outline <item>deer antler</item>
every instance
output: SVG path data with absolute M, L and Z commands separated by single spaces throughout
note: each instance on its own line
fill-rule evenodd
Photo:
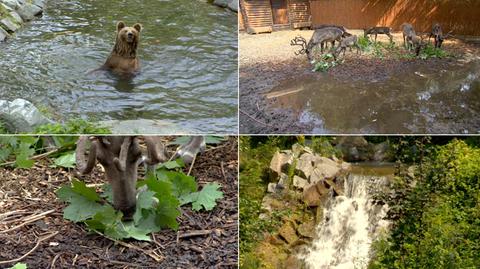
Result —
M 87 142 L 90 139 L 86 136 L 81 136 L 78 141 L 77 143 L 76 154 L 76 160 L 77 168 L 82 175 L 90 173 L 95 165 L 97 154 L 97 152 L 98 142 L 96 138 L 92 138 L 91 144 L 88 157 L 88 160 L 85 159 L 85 154 L 86 150 Z
M 298 55 L 306 53 L 307 47 L 307 41 L 303 38 L 304 37 L 298 36 L 291 40 L 290 46 L 300 46 L 303 48 L 297 52 L 294 52 L 296 56 L 297 55 Z
M 145 136 L 144 138 L 146 146 L 147 146 L 147 159 L 146 157 L 145 162 L 149 165 L 153 165 L 157 164 L 161 162 L 165 162 L 168 158 L 166 156 L 165 152 L 165 148 L 163 144 L 157 136 Z
M 115 157 L 113 161 L 117 168 L 118 169 L 123 172 L 125 171 L 128 154 L 129 149 L 132 142 L 132 137 L 130 136 L 126 137 L 125 137 L 122 143 L 119 155 L 119 157 Z

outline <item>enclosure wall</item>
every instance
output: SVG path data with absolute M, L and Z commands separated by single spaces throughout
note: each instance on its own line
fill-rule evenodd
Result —
M 479 18 L 480 20 L 480 1 L 476 0 L 377 0 L 311 0 L 310 5 L 312 16 L 312 23 L 314 27 L 323 24 L 336 24 L 343 25 L 348 28 L 363 28 L 371 26 L 387 26 L 391 27 L 395 30 L 400 30 L 401 23 L 410 22 L 418 32 L 427 32 L 431 30 L 432 24 L 437 22 L 441 24 L 445 31 L 453 30 L 453 33 L 457 35 L 480 35 Z

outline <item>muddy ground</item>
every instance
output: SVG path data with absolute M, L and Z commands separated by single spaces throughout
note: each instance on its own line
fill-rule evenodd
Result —
M 240 133 L 245 134 L 282 134 L 311 133 L 314 127 L 312 123 L 304 124 L 299 122 L 298 114 L 289 109 L 275 107 L 276 98 L 266 99 L 265 94 L 285 80 L 304 76 L 318 78 L 324 74 L 320 72 L 312 72 L 313 67 L 309 64 L 305 55 L 296 56 L 294 52 L 298 51 L 299 47 L 290 46 L 290 40 L 299 35 L 308 39 L 314 31 L 308 30 L 286 30 L 267 34 L 251 35 L 244 33 L 239 34 L 240 62 L 239 84 L 240 88 Z M 347 52 L 344 63 L 328 70 L 327 74 L 340 81 L 355 80 L 381 81 L 393 76 L 400 76 L 413 67 L 423 66 L 433 69 L 439 70 L 464 58 L 474 57 L 480 54 L 480 44 L 451 38 L 445 41 L 442 48 L 453 56 L 448 58 L 431 58 L 426 60 L 402 58 L 388 55 L 381 59 L 369 54 L 358 55 L 354 52 Z M 480 120 L 476 122 L 455 122 L 446 129 L 460 129 L 464 126 L 480 126 Z M 398 32 L 393 34 L 396 45 L 402 44 L 402 34 Z M 379 35 L 377 41 L 388 43 L 388 38 L 383 35 Z M 352 30 L 348 32 L 361 36 L 362 30 Z M 327 134 L 332 132 L 328 130 L 323 131 Z
M 194 212 L 189 205 L 181 208 L 182 214 L 178 219 L 180 226 L 178 232 L 166 229 L 154 234 L 153 242 L 143 242 L 131 240 L 125 242 L 137 247 L 143 251 L 117 244 L 99 235 L 89 233 L 83 225 L 73 223 L 62 218 L 64 204 L 56 198 L 55 192 L 60 186 L 69 182 L 74 176 L 74 172 L 58 168 L 51 168 L 48 159 L 39 160 L 32 169 L 22 169 L 0 168 L 0 268 L 7 268 L 16 263 L 1 263 L 29 254 L 19 262 L 27 263 L 29 268 L 211 268 L 237 268 L 238 255 L 237 251 L 238 247 L 237 174 L 237 138 L 231 137 L 227 142 L 207 148 L 206 152 L 198 156 L 191 173 L 201 186 L 208 182 L 219 182 L 225 198 L 217 201 L 217 206 L 210 212 Z M 102 184 L 104 176 L 98 164 L 93 173 L 83 179 L 89 184 Z M 48 213 L 32 222 L 27 222 L 29 216 L 37 215 L 45 212 Z M 152 252 L 160 261 L 158 262 L 143 252 Z M 35 248 L 40 239 L 50 235 L 54 236 L 43 241 Z M 199 231 L 201 235 L 193 235 Z M 169 151 L 175 150 L 170 146 Z

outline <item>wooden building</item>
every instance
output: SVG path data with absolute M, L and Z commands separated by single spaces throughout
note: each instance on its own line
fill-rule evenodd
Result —
M 249 33 L 260 33 L 271 32 L 275 29 L 288 28 L 296 29 L 297 28 L 309 28 L 311 25 L 311 17 L 309 0 L 240 0 L 240 11 L 239 16 L 240 20 L 240 30 L 245 30 Z

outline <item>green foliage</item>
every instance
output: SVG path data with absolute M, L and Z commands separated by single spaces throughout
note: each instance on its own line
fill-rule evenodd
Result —
M 97 123 L 91 122 L 81 119 L 72 119 L 63 124 L 58 123 L 41 125 L 36 129 L 35 133 L 40 134 L 109 134 L 112 132 L 108 128 L 102 127 Z
M 429 43 L 422 49 L 419 55 L 419 57 L 422 59 L 435 58 L 442 58 L 449 57 L 452 56 L 445 51 L 440 48 L 436 48 L 431 44 Z
M 332 139 L 332 137 L 320 136 L 316 137 L 311 137 L 311 139 L 312 143 L 310 147 L 311 147 L 313 151 L 323 156 L 328 157 L 334 157 L 332 156 L 340 157 L 342 156 L 342 152 L 338 149 L 333 146 L 330 142 Z
M 23 263 L 18 263 L 13 266 L 9 268 L 11 269 L 27 269 L 27 264 Z
M 208 144 L 219 144 L 228 139 L 226 138 L 228 137 L 218 136 L 205 136 L 205 143 Z M 169 144 L 176 145 L 182 145 L 188 142 L 190 138 L 190 136 L 178 136 L 174 141 Z
M 4 162 L 8 160 L 11 156 L 15 157 L 14 165 L 19 168 L 29 168 L 33 166 L 34 162 L 31 158 L 35 153 L 38 145 L 39 139 L 38 137 L 26 136 L 0 136 L 0 162 Z
M 69 152 L 67 152 L 54 159 L 54 166 L 68 168 L 74 168 L 76 163 L 75 154 L 75 152 L 71 151 Z
M 138 192 L 136 210 L 133 216 L 133 221 L 122 221 L 123 213 L 115 210 L 111 204 L 113 199 L 113 193 L 110 185 L 106 184 L 102 187 L 103 193 L 99 196 L 93 188 L 88 188 L 84 183 L 73 179 L 71 186 L 63 186 L 56 192 L 59 199 L 69 204 L 64 210 L 64 218 L 76 222 L 84 222 L 89 229 L 101 232 L 107 236 L 116 239 L 133 238 L 139 240 L 150 241 L 148 234 L 159 231 L 163 228 L 178 229 L 179 225 L 176 219 L 180 214 L 179 207 L 192 202 L 192 209 L 197 211 L 202 209 L 211 210 L 216 206 L 216 200 L 223 197 L 223 193 L 219 191 L 220 185 L 216 183 L 207 183 L 201 191 L 197 193 L 197 185 L 194 178 L 186 175 L 179 171 L 184 163 L 180 161 L 173 161 L 167 165 L 163 165 L 154 173 L 149 174 L 146 179 L 138 183 Z
M 192 203 L 192 209 L 195 211 L 199 211 L 203 208 L 208 211 L 213 209 L 216 204 L 216 200 L 223 198 L 223 193 L 218 190 L 221 186 L 217 183 L 207 183 L 200 192 L 196 192 L 188 194 L 189 195 L 184 195 L 182 200 L 182 204 Z
M 322 71 L 320 72 L 325 72 L 329 70 L 331 68 L 337 65 L 337 61 L 333 60 L 333 54 L 329 53 L 322 55 L 321 59 L 317 62 L 315 62 L 313 63 L 314 67 L 313 71 L 315 72 Z
M 402 204 L 401 217 L 396 223 L 391 233 L 374 244 L 376 256 L 371 262 L 369 268 L 480 268 L 480 262 L 480 200 L 480 149 L 470 146 L 464 141 L 454 139 L 446 145 L 433 147 L 423 163 L 424 170 L 422 178 L 418 179 L 418 183 L 408 195 Z

